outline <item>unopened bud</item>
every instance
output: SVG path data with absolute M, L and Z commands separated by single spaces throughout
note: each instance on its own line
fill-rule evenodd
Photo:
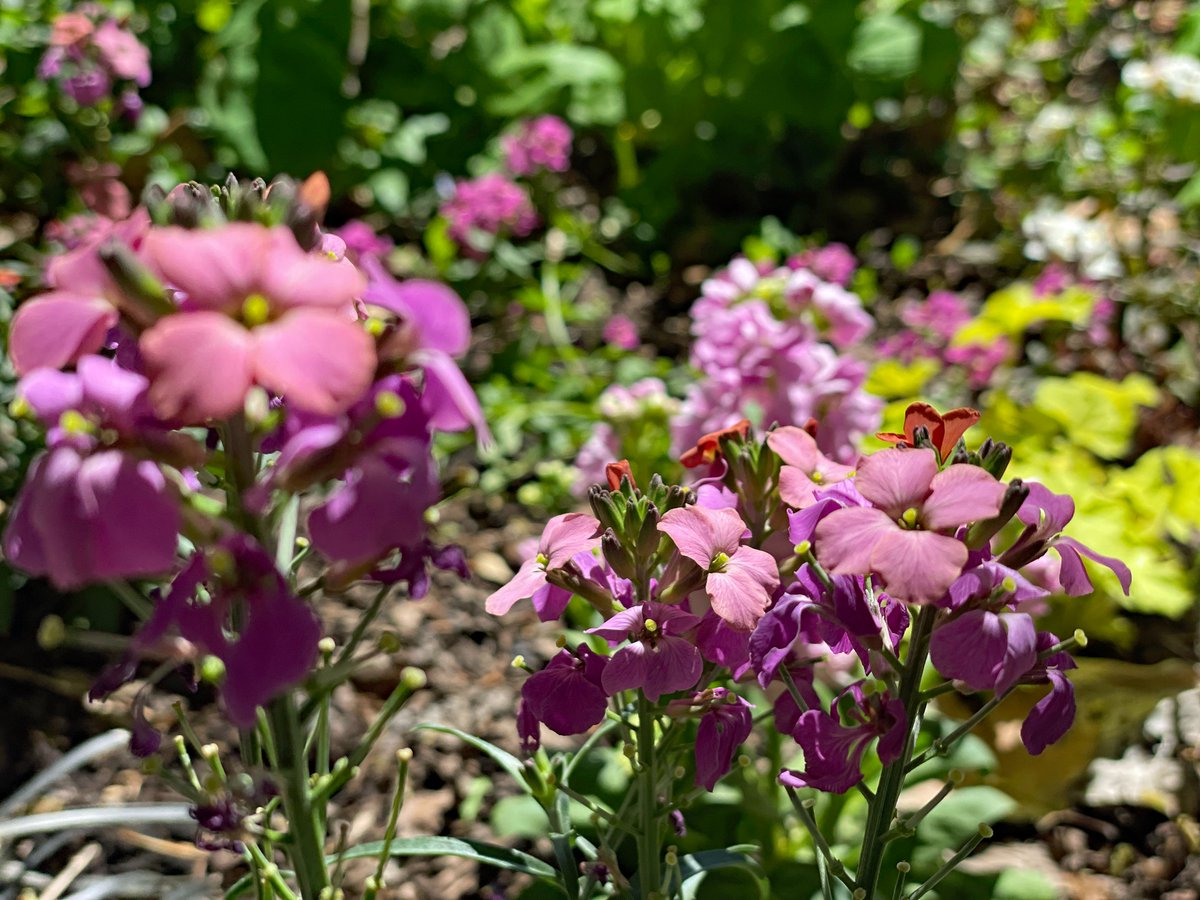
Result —
M 336 644 L 333 638 L 327 636 L 321 639 L 318 643 L 318 649 L 321 655 L 327 659 L 335 652 Z
M 208 655 L 202 659 L 199 669 L 200 680 L 209 684 L 218 685 L 224 680 L 225 674 L 225 664 L 218 656 Z
M 983 839 L 990 839 L 993 835 L 993 829 L 985 823 L 980 823 L 978 827 L 978 832 Z
M 49 615 L 44 618 L 40 624 L 37 634 L 38 645 L 44 650 L 52 650 L 60 646 L 64 642 L 67 632 L 66 626 L 62 618 L 56 615 Z
M 375 397 L 375 408 L 378 414 L 384 418 L 397 418 L 404 414 L 406 407 L 404 400 L 396 393 L 392 391 L 380 391 Z
M 1087 646 L 1088 640 L 1086 633 L 1081 629 L 1076 628 L 1073 634 L 1073 637 L 1078 647 L 1083 648 Z
M 377 647 L 382 653 L 389 654 L 397 652 L 401 646 L 401 642 L 398 634 L 390 629 L 382 633 L 377 640 Z
M 805 556 L 811 552 L 812 546 L 811 541 L 805 540 L 795 544 L 794 551 L 797 556 Z
M 423 688 L 427 683 L 427 677 L 423 670 L 415 667 L 405 667 L 401 673 L 401 683 L 410 690 L 414 691 Z

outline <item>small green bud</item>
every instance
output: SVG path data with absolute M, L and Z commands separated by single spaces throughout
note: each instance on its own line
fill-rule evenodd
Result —
M 404 400 L 397 393 L 390 391 L 380 391 L 375 398 L 375 409 L 380 416 L 386 419 L 397 418 L 404 414 L 406 407 Z
M 418 690 L 424 687 L 427 683 L 427 677 L 423 670 L 415 667 L 405 667 L 401 673 L 401 683 L 411 690 Z
M 66 626 L 62 618 L 56 615 L 49 615 L 44 618 L 40 624 L 37 635 L 38 646 L 45 650 L 51 650 L 61 646 L 66 637 L 67 631 Z
M 806 556 L 812 550 L 812 545 L 810 541 L 804 540 L 795 545 L 794 550 L 795 554 L 799 556 Z
M 218 685 L 223 682 L 225 675 L 225 664 L 218 656 L 208 655 L 202 659 L 199 669 L 200 678 L 203 682 L 214 685 Z

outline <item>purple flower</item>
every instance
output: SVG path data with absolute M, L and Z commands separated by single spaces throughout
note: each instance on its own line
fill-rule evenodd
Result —
M 394 242 L 386 236 L 379 235 L 370 225 L 358 218 L 348 222 L 333 232 L 344 242 L 348 254 L 361 265 L 368 258 L 380 259 L 390 253 L 394 246 Z
M 1119 560 L 1099 554 L 1077 540 L 1061 533 L 1074 516 L 1075 508 L 1073 499 L 1068 495 L 1054 494 L 1038 482 L 1026 482 L 1031 491 L 1016 516 L 1027 526 L 1015 543 L 1000 556 L 1000 562 L 1013 568 L 1020 568 L 1041 556 L 1052 547 L 1061 559 L 1059 581 L 1068 596 L 1081 596 L 1091 593 L 1094 589 L 1082 560 L 1084 556 L 1110 569 L 1116 575 L 1125 595 L 1129 594 L 1132 576 L 1127 566 Z
M 108 74 L 100 67 L 91 65 L 82 65 L 77 73 L 61 81 L 63 91 L 81 106 L 87 107 L 96 105 L 111 92 L 111 80 Z
M 811 709 L 801 714 L 792 735 L 804 752 L 804 771 L 784 769 L 779 777 L 783 784 L 798 788 L 809 787 L 831 793 L 843 793 L 862 780 L 861 761 L 867 747 L 873 739 L 879 738 L 877 751 L 880 761 L 887 766 L 902 754 L 907 730 L 907 719 L 902 701 L 879 694 L 864 696 L 859 685 L 850 687 L 851 694 L 858 702 L 848 711 L 849 725 L 819 709 Z M 833 707 L 836 711 L 841 705 L 835 702 Z
M 604 672 L 602 682 L 605 692 L 610 695 L 624 690 L 641 689 L 649 700 L 657 701 L 660 696 L 693 687 L 701 674 L 702 662 L 700 652 L 691 641 L 681 636 L 701 623 L 699 618 L 677 607 L 650 601 L 612 616 L 603 625 L 587 630 L 606 639 L 614 647 L 627 640 L 628 644 L 616 651 Z
M 863 309 L 861 299 L 840 285 L 824 281 L 808 271 L 802 269 L 793 273 L 787 280 L 786 295 L 790 303 L 800 311 L 809 310 L 815 330 L 836 347 L 845 348 L 855 344 L 872 331 L 875 320 Z
M 930 645 L 931 660 L 940 673 L 950 679 L 961 682 L 972 690 L 988 690 L 1003 693 L 1029 671 L 1037 661 L 1036 630 L 1032 617 L 1022 613 L 1000 613 L 985 609 L 971 609 L 952 618 L 937 628 L 932 635 Z
M 481 235 L 525 237 L 538 225 L 538 218 L 526 190 L 499 173 L 492 173 L 473 180 L 458 180 L 453 196 L 442 204 L 438 212 L 448 221 L 448 235 L 470 255 L 484 256 L 492 244 L 481 239 Z
M 920 330 L 940 340 L 943 344 L 949 342 L 960 328 L 971 319 L 971 313 L 965 301 L 956 294 L 948 291 L 934 291 L 923 303 L 907 303 L 900 311 L 900 319 L 911 328 Z
M 702 785 L 711 792 L 718 781 L 730 771 L 734 755 L 739 746 L 747 739 L 752 729 L 752 704 L 722 687 L 698 693 L 691 703 L 703 702 L 706 707 L 697 730 L 695 750 L 696 786 Z
M 1028 713 L 1021 730 L 1022 741 L 1030 755 L 1039 755 L 1045 748 L 1061 739 L 1070 728 L 1074 721 L 1076 710 L 1073 686 L 1064 672 L 1077 666 L 1074 661 L 1066 652 L 1058 652 L 1037 664 L 1022 680 L 1026 683 L 1049 683 L 1052 689 Z M 1038 634 L 1037 651 L 1042 653 L 1059 643 L 1057 637 L 1047 631 Z
M 572 735 L 582 733 L 603 720 L 607 706 L 607 695 L 601 681 L 610 659 L 593 652 L 587 645 L 582 644 L 573 652 L 564 648 L 540 671 L 531 675 L 521 687 L 521 708 L 518 719 L 525 749 L 530 753 L 541 744 L 536 727 L 543 724 L 559 735 Z
M 701 567 L 707 574 L 705 590 L 714 611 L 734 628 L 747 631 L 753 628 L 765 611 L 779 582 L 778 569 L 773 557 L 764 551 L 741 545 L 741 539 L 749 533 L 738 512 L 728 508 L 714 509 L 694 505 L 667 511 L 657 528 L 672 539 L 681 554 Z
M 638 330 L 633 321 L 626 316 L 618 314 L 611 317 L 603 329 L 604 340 L 612 346 L 625 350 L 635 350 L 639 344 Z
M 940 472 L 934 451 L 927 449 L 887 449 L 862 460 L 854 484 L 873 507 L 849 507 L 833 511 L 815 527 L 815 553 L 827 570 L 839 574 L 879 574 L 892 597 L 911 602 L 933 602 L 939 599 L 961 573 L 969 555 L 964 543 L 940 532 L 998 515 L 1006 487 L 982 468 L 958 463 Z
M 696 643 L 704 659 L 721 666 L 729 671 L 732 678 L 737 682 L 750 668 L 749 643 L 750 633 L 732 627 L 711 609 L 703 617 L 695 635 Z
M 529 176 L 543 170 L 558 172 L 566 171 L 569 167 L 573 133 L 568 124 L 558 116 L 545 115 L 520 122 L 515 131 L 503 137 L 501 141 L 506 169 L 517 176 Z
M 308 605 L 289 593 L 286 582 L 264 551 L 247 537 L 239 536 L 224 540 L 207 554 L 198 552 L 176 578 L 132 642 L 133 657 L 146 655 L 173 629 L 203 652 L 221 658 L 226 670 L 221 694 L 230 720 L 241 728 L 255 723 L 256 710 L 304 678 L 314 667 L 321 627 Z M 233 603 L 240 603 L 242 616 L 236 635 L 229 632 Z M 103 679 L 92 693 L 93 700 L 115 686 L 114 679 Z M 201 584 L 208 590 L 204 601 L 195 596 Z M 119 672 L 133 672 L 127 661 L 118 665 Z
M 549 583 L 546 576 L 548 571 L 565 567 L 576 553 L 594 550 L 599 544 L 598 533 L 601 524 L 594 517 L 579 513 L 567 513 L 548 520 L 538 544 L 535 556 L 525 561 L 509 583 L 491 594 L 485 601 L 485 610 L 493 615 L 504 615 L 521 599 L 531 598 L 542 621 L 552 621 L 562 614 L 570 597 L 570 592 Z
M 966 371 L 969 386 L 976 390 L 988 386 L 996 369 L 1008 359 L 1011 347 L 1007 338 L 1001 337 L 987 345 L 977 343 L 948 347 L 943 355 L 946 363 L 963 367 Z

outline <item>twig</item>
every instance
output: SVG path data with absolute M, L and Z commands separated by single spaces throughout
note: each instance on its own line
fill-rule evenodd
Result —
M 86 845 L 76 853 L 38 896 L 38 900 L 57 900 L 100 854 L 101 846 L 97 843 L 91 843 Z

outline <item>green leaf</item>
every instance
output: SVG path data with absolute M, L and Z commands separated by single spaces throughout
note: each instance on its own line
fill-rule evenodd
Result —
M 520 851 L 484 842 L 440 836 L 393 839 L 389 854 L 393 857 L 416 856 L 454 856 L 473 860 L 482 864 L 547 879 L 553 879 L 557 876 L 551 866 L 535 857 Z M 383 842 L 379 841 L 354 847 L 346 851 L 342 858 L 348 860 L 363 858 L 377 858 L 383 850 Z M 329 856 L 327 860 L 331 865 L 337 860 L 337 856 Z
M 524 766 L 515 756 L 483 739 L 449 726 L 430 723 L 423 723 L 416 726 L 413 731 L 431 731 L 455 736 L 489 756 L 524 789 L 528 788 L 524 775 Z
M 1066 378 L 1045 378 L 1036 389 L 1034 403 L 1039 410 L 1058 422 L 1071 442 L 1101 457 L 1115 459 L 1125 455 L 1136 424 L 1139 406 L 1151 406 L 1158 401 L 1159 391 L 1150 379 L 1140 374 L 1131 374 L 1119 383 L 1088 372 L 1077 372 Z
M 508 796 L 500 799 L 493 808 L 490 818 L 491 827 L 496 836 L 535 839 L 546 834 L 550 827 L 549 820 L 544 809 L 536 799 L 527 794 Z
M 693 900 L 697 897 L 699 889 L 704 878 L 709 872 L 721 869 L 738 869 L 747 872 L 752 879 L 760 900 L 769 896 L 769 885 L 762 868 L 758 861 L 745 853 L 734 851 L 730 849 L 716 849 L 683 856 L 679 858 L 679 868 L 681 875 L 680 893 L 683 900 Z
M 1061 895 L 1061 891 L 1038 870 L 1019 868 L 1009 868 L 1000 873 L 992 889 L 991 900 L 1057 900 Z
M 892 14 L 872 15 L 856 29 L 846 60 L 850 68 L 869 76 L 890 79 L 903 79 L 915 71 L 920 60 L 922 39 L 921 30 L 915 23 L 902 16 Z

